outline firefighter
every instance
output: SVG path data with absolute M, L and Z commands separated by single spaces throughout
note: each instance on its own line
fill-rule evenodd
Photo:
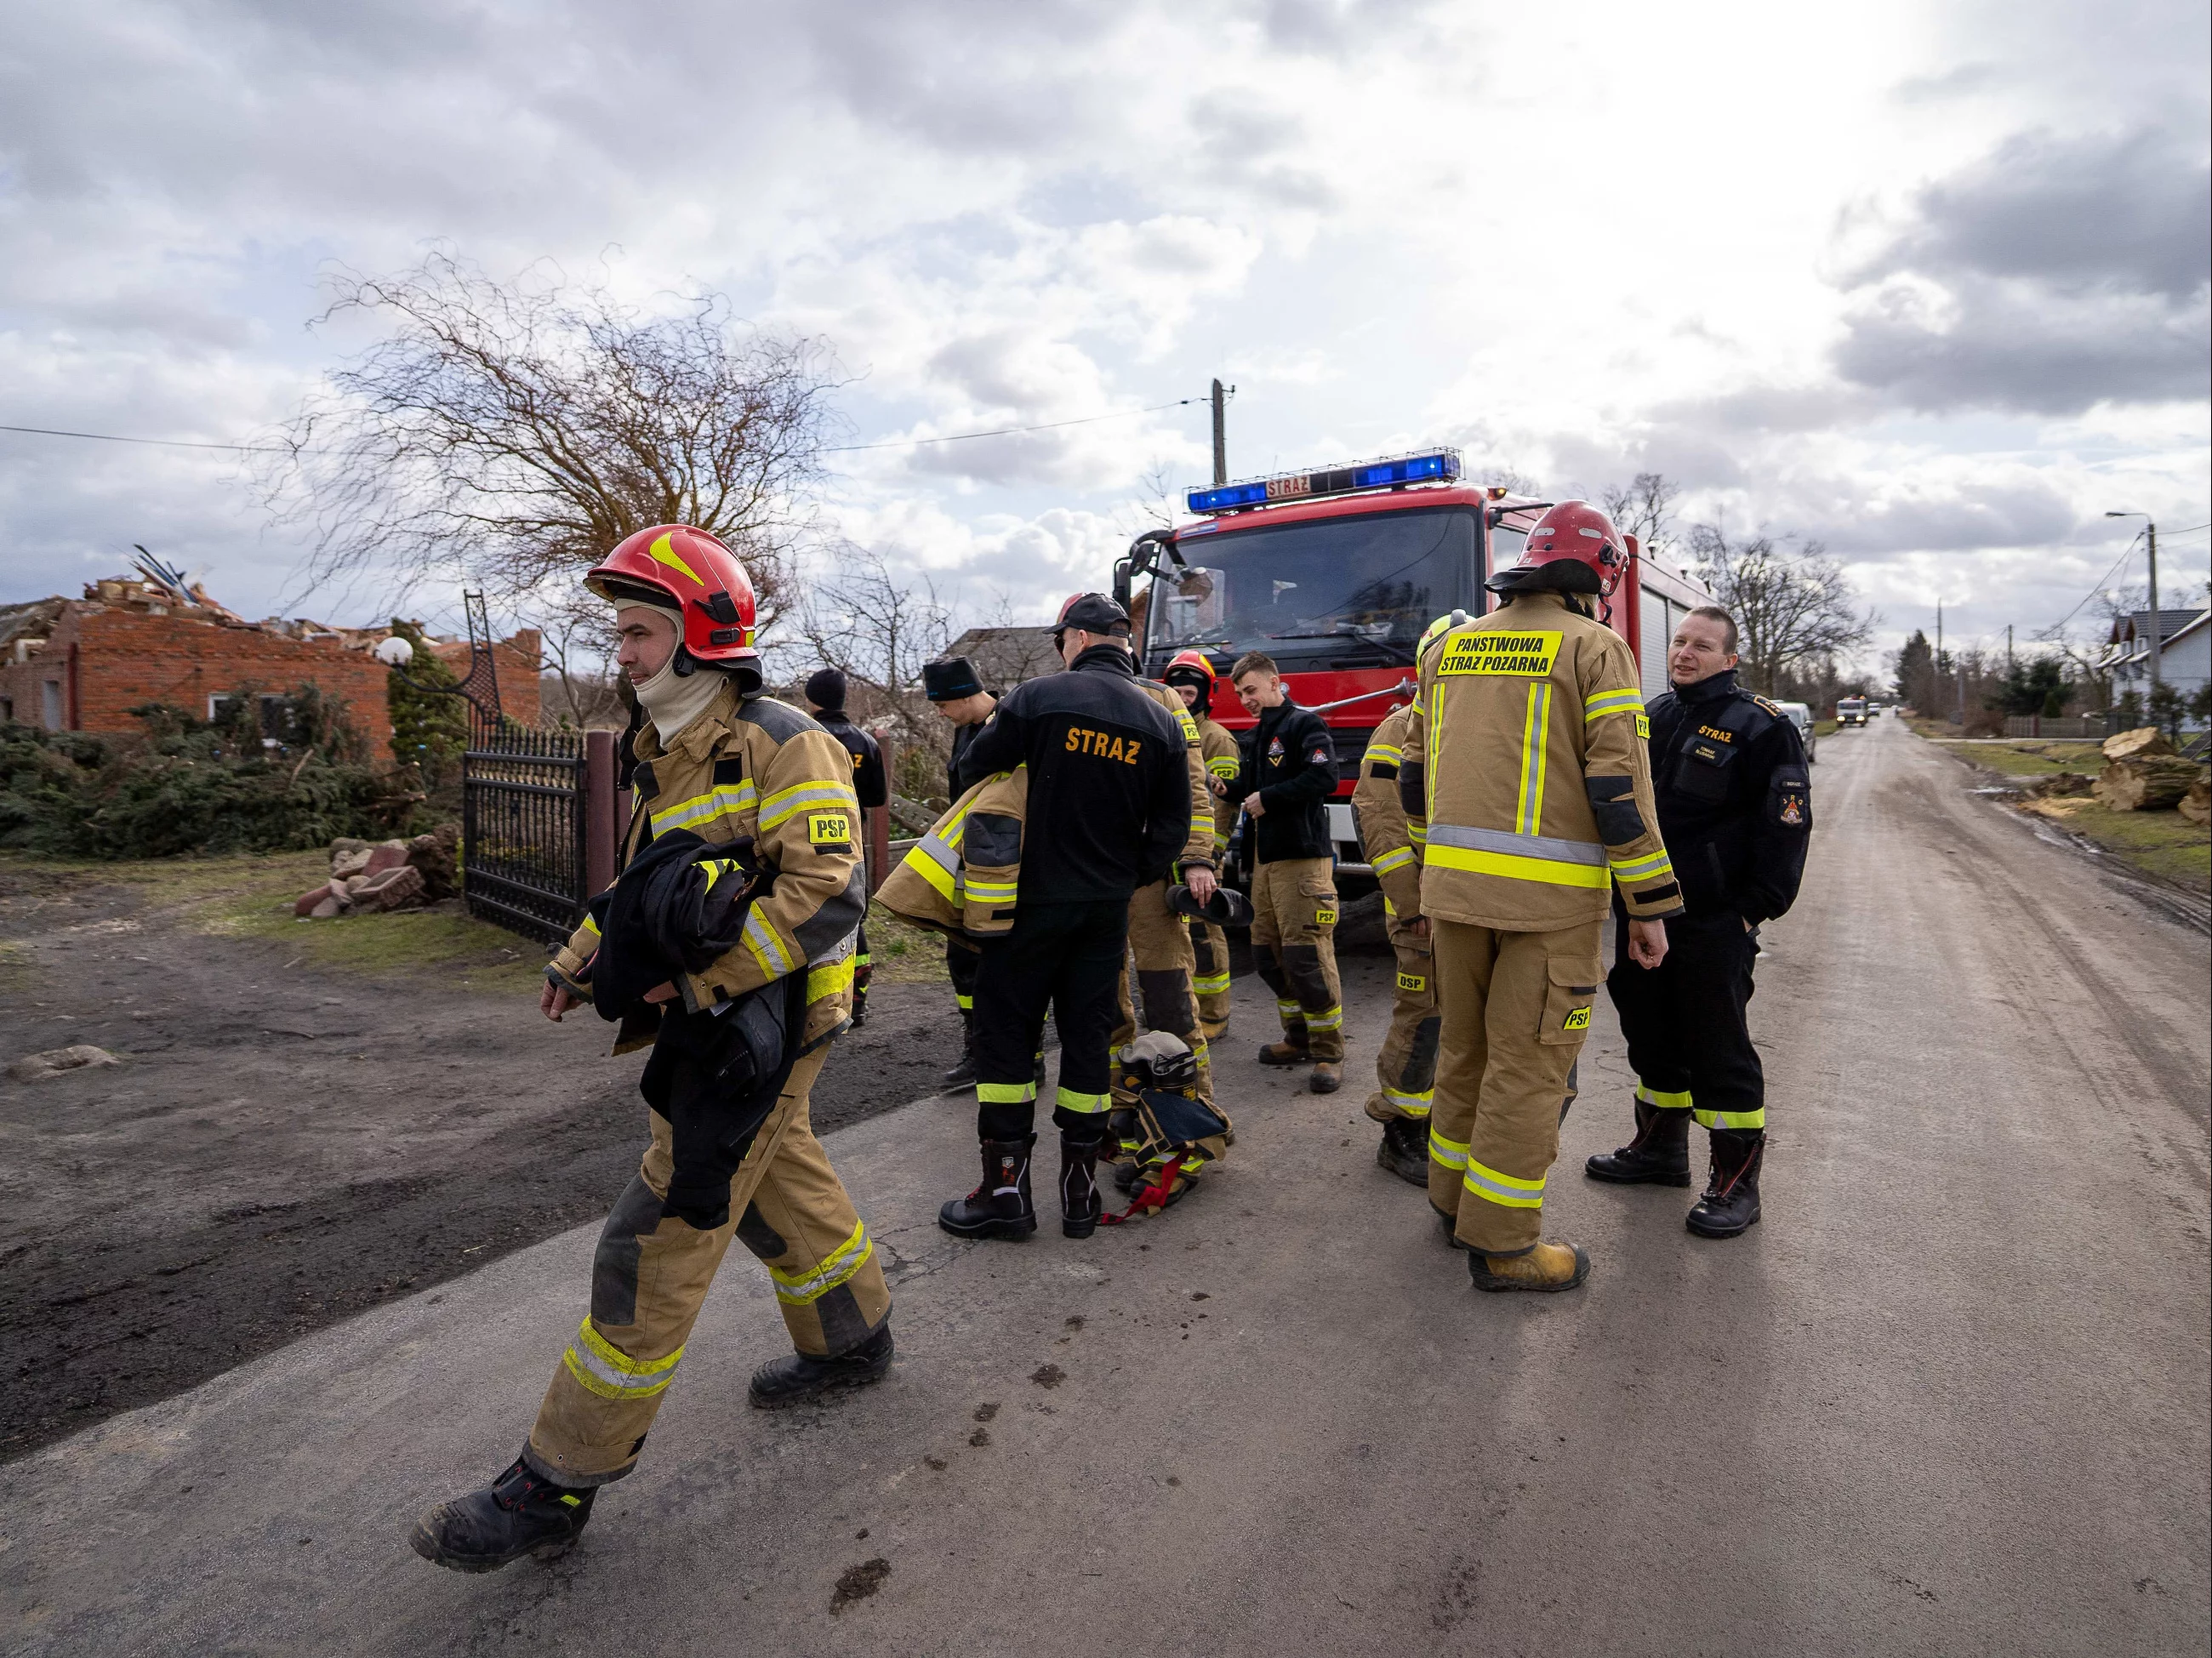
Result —
M 1737 629 L 1725 610 L 1701 606 L 1683 617 L 1668 650 L 1669 689 L 1650 706 L 1650 752 L 1660 828 L 1680 866 L 1685 914 L 1672 924 L 1666 961 L 1653 973 L 1618 963 L 1607 981 L 1638 1081 L 1634 1100 L 1635 1136 L 1626 1147 L 1588 1159 L 1587 1174 L 1600 1181 L 1685 1187 L 1691 1182 L 1686 1138 L 1692 1119 L 1710 1131 L 1710 1181 L 1685 1220 L 1691 1231 L 1714 1239 L 1738 1236 L 1759 1221 L 1765 1121 L 1763 1070 L 1747 1023 L 1760 925 L 1789 911 L 1799 888 L 1812 823 L 1809 774 L 1797 728 L 1778 705 L 1737 685 Z
M 947 780 L 957 775 L 963 752 L 995 707 L 995 699 L 986 690 L 972 661 L 963 655 L 931 661 L 923 665 L 924 691 L 933 709 L 953 726 Z M 946 965 L 955 992 L 963 1031 L 962 1059 L 942 1075 L 941 1084 L 947 1092 L 959 1092 L 973 1086 L 975 1078 L 972 1028 L 975 973 L 979 960 L 976 951 L 966 943 L 948 936 L 945 947 Z M 948 781 L 948 793 L 956 799 L 963 790 Z
M 1364 755 L 1352 805 L 1361 847 L 1382 891 L 1386 927 L 1397 961 L 1392 1021 L 1376 1061 L 1377 1087 L 1366 1102 L 1367 1114 L 1384 1127 L 1376 1159 L 1380 1167 L 1425 1188 L 1429 1166 L 1427 1144 L 1440 1023 L 1434 992 L 1430 930 L 1420 909 L 1420 864 L 1409 835 L 1398 785 L 1409 707 L 1394 708 L 1376 729 Z M 1447 624 L 1433 624 L 1423 644 Z
M 1062 1231 L 1070 1237 L 1089 1236 L 1103 1212 L 1095 1180 L 1112 1096 L 1109 1042 L 1127 945 L 1131 897 L 1163 879 L 1190 840 L 1191 802 L 1185 731 L 1137 682 L 1127 644 L 1128 616 L 1110 597 L 1088 592 L 1067 601 L 1054 625 L 1055 644 L 1067 671 L 1024 683 L 1004 697 L 964 751 L 956 789 L 1027 767 L 1014 917 L 1011 929 L 981 941 L 974 1027 L 982 1181 L 972 1193 L 942 1206 L 939 1225 L 962 1237 L 1020 1239 L 1036 1230 L 1030 1170 L 1037 1084 L 1032 1069 L 1049 1005 L 1062 1042 L 1054 1119 L 1060 1130 Z M 967 824 L 967 856 L 975 859 L 976 823 Z
M 1205 653 L 1188 649 L 1172 659 L 1162 680 L 1178 693 L 1197 725 L 1200 752 L 1213 798 L 1212 850 L 1217 865 L 1224 858 L 1237 812 L 1226 798 L 1240 768 L 1236 737 L 1210 717 L 1217 674 Z M 1208 1045 L 1225 1035 L 1231 1012 L 1231 979 L 1226 933 L 1219 925 L 1192 918 L 1188 924 L 1194 959 L 1192 985 L 1197 996 L 1201 1030 Z
M 1473 1282 L 1481 1291 L 1562 1291 L 1583 1283 L 1589 1266 L 1583 1249 L 1540 1237 L 1547 1175 L 1556 1157 L 1562 1095 L 1589 1024 L 1608 886 L 1620 890 L 1630 958 L 1641 969 L 1656 968 L 1666 952 L 1665 916 L 1680 914 L 1680 890 L 1658 832 L 1646 756 L 1637 665 L 1625 642 L 1590 613 L 1590 598 L 1606 598 L 1628 561 L 1627 547 L 1607 515 L 1585 503 L 1569 501 L 1548 509 L 1528 537 L 1522 562 L 1490 577 L 1500 609 L 1444 631 L 1423 653 L 1398 776 L 1412 839 L 1422 846 L 1421 911 L 1430 925 L 1441 1031 L 1430 1139 L 1430 1199 L 1468 1252 Z
M 834 667 L 823 667 L 809 677 L 804 689 L 816 720 L 851 755 L 854 784 L 859 805 L 864 811 L 886 807 L 889 796 L 887 779 L 879 747 L 874 737 L 854 724 L 845 711 L 848 684 L 845 674 Z M 865 925 L 857 932 L 850 1018 L 851 1029 L 860 1029 L 866 1023 L 866 1001 L 872 975 L 872 963 Z
M 1235 692 L 1258 724 L 1240 740 L 1240 772 L 1228 796 L 1249 820 L 1243 830 L 1252 865 L 1253 947 L 1255 967 L 1275 996 L 1284 1037 L 1259 1050 L 1261 1064 L 1285 1066 L 1313 1063 L 1307 1085 L 1313 1093 L 1333 1093 L 1340 1086 L 1344 1043 L 1340 982 L 1332 943 L 1338 910 L 1324 804 L 1337 786 L 1334 740 L 1322 717 L 1290 700 L 1273 659 L 1255 651 L 1241 657 L 1231 670 Z
M 738 560 L 711 534 L 672 525 L 632 534 L 585 579 L 592 592 L 614 606 L 619 655 L 648 717 L 636 739 L 635 801 L 623 861 L 653 867 L 652 843 L 684 830 L 714 849 L 747 836 L 765 881 L 742 914 L 739 945 L 647 991 L 641 1004 L 660 1009 L 641 1086 L 652 1108 L 643 1163 L 605 1224 L 592 1270 L 589 1309 L 556 1367 L 523 1451 L 489 1487 L 428 1509 L 410 1539 L 418 1554 L 459 1570 L 486 1570 L 574 1542 L 600 1487 L 630 1473 L 677 1370 L 698 1309 L 733 1236 L 765 1265 L 797 1352 L 758 1369 L 749 1389 L 755 1406 L 772 1408 L 880 1378 L 891 1364 L 890 1300 L 874 1244 L 809 1125 L 809 1090 L 847 1017 L 857 928 L 867 901 L 851 762 L 845 750 L 809 717 L 762 695 L 751 586 Z M 763 1114 L 749 1139 L 732 1142 L 678 1129 L 716 1121 L 720 1071 L 691 1062 L 771 990 L 790 1013 L 782 1068 L 740 1104 Z M 588 920 L 550 963 L 540 1010 L 554 1021 L 590 997 L 601 928 Z M 646 1033 L 625 1017 L 617 1051 L 641 1047 Z

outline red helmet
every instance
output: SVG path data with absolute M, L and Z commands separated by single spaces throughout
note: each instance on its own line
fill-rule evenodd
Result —
M 1492 591 L 1503 592 L 1547 590 L 1609 595 L 1627 563 L 1631 550 L 1606 513 L 1582 501 L 1570 501 L 1553 505 L 1528 533 L 1520 562 L 1493 573 L 1485 585 Z
M 696 662 L 731 669 L 759 683 L 758 653 L 754 645 L 755 595 L 750 579 L 732 553 L 713 534 L 679 524 L 644 529 L 628 537 L 584 578 L 588 589 L 613 604 L 643 604 L 678 610 L 682 616 L 680 651 Z
M 1179 653 L 1161 675 L 1162 682 L 1172 685 L 1182 683 L 1192 685 L 1200 691 L 1202 700 L 1209 700 L 1218 676 L 1208 658 L 1200 651 L 1191 649 Z

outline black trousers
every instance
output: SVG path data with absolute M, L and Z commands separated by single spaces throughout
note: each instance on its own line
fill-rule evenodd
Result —
M 1763 1068 L 1747 1028 L 1747 1005 L 1753 995 L 1757 940 L 1734 912 L 1668 920 L 1668 950 L 1659 969 L 1646 970 L 1628 959 L 1627 930 L 1615 912 L 1620 950 L 1607 983 L 1639 1083 L 1638 1097 L 1663 1108 L 1689 1108 L 1705 1127 L 1757 1131 L 1765 1127 Z
M 945 947 L 945 957 L 948 974 L 954 988 L 958 1008 L 963 1016 L 972 1012 L 980 957 L 975 947 L 947 938 Z
M 1021 1139 L 1033 1129 L 1036 1087 L 1034 1069 L 1048 1008 L 1059 1029 L 1060 1054 L 1054 1122 L 1076 1134 L 1103 1133 L 1110 1102 L 1110 1038 L 1118 1019 L 1118 984 L 1126 950 L 1128 898 L 1068 904 L 1021 901 L 1010 933 L 982 943 L 976 975 L 973 1029 L 980 1138 L 988 1140 Z

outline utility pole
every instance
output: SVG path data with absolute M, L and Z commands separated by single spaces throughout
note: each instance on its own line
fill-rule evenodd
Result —
M 2015 671 L 2014 636 L 2014 624 L 2008 624 L 2007 634 L 2007 659 L 2008 677 Z
M 1226 394 L 1222 382 L 1217 378 L 1211 382 L 1212 430 L 1212 482 L 1216 487 L 1225 484 L 1228 480 L 1225 440 L 1225 408 Z
M 1939 598 L 1937 608 L 1937 637 L 1936 648 L 1937 660 L 1940 664 L 1943 651 L 1943 612 L 1942 601 Z
M 2109 518 L 2143 517 L 2146 523 L 2145 532 L 2148 555 L 2148 606 L 2150 631 L 2148 659 L 2152 687 L 2154 693 L 2162 683 L 2162 666 L 2160 650 L 2160 634 L 2156 559 L 2156 526 L 2148 513 L 2132 510 L 2110 510 L 2104 514 Z

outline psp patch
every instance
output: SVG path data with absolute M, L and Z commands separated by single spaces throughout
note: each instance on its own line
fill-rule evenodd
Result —
M 1562 1029 L 1568 1030 L 1583 1030 L 1589 1028 L 1591 1011 L 1589 1005 L 1571 1010 L 1566 1016 Z
M 807 820 L 808 840 L 811 845 L 819 848 L 848 848 L 853 841 L 849 821 L 844 813 L 832 812 L 809 813 Z
M 1565 635 L 1556 632 L 1497 632 L 1455 636 L 1448 641 L 1436 671 L 1439 677 L 1542 677 L 1551 675 Z
M 1327 926 L 1334 925 L 1338 918 L 1337 909 L 1331 908 L 1316 908 L 1316 922 L 1317 926 Z

